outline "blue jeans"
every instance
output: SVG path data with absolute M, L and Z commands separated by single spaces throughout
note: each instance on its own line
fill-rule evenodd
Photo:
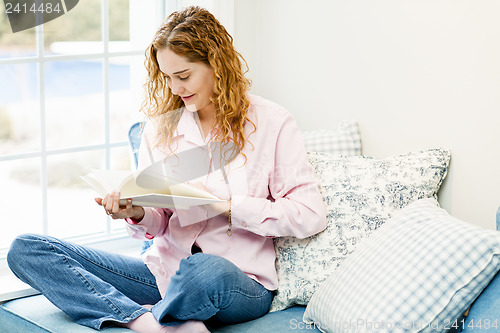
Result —
M 463 330 L 460 331 L 464 333 L 483 332 L 496 332 L 500 331 L 500 273 L 497 273 L 493 279 L 474 302 L 471 307 L 463 325 Z
M 154 304 L 151 312 L 161 324 L 174 324 L 179 321 L 192 320 L 206 321 L 217 325 L 248 321 L 264 315 L 268 312 L 274 294 L 249 277 L 228 260 L 213 255 L 198 253 L 182 260 L 178 272 L 172 277 L 163 300 L 158 290 L 155 278 L 141 259 L 119 255 L 93 249 L 62 241 L 52 237 L 32 234 L 17 236 L 12 244 L 7 257 L 10 268 L 17 277 L 39 291 L 55 305 L 67 314 L 77 323 L 97 329 L 112 323 L 126 323 L 149 311 L 141 305 Z

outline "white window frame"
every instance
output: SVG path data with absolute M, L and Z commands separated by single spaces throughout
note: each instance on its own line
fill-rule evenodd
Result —
M 109 51 L 109 4 L 110 0 L 101 0 L 101 37 L 103 44 L 102 52 L 88 54 L 54 55 L 44 55 L 44 26 L 40 25 L 34 28 L 36 32 L 36 47 L 37 55 L 32 57 L 16 58 L 0 58 L 0 65 L 4 65 L 38 63 L 38 83 L 40 127 L 40 146 L 39 151 L 14 154 L 0 155 L 0 162 L 19 160 L 36 157 L 41 161 L 40 169 L 42 210 L 42 232 L 47 235 L 49 226 L 47 198 L 48 194 L 47 167 L 47 161 L 50 156 L 97 150 L 105 150 L 105 167 L 110 168 L 110 156 L 112 148 L 128 146 L 128 140 L 110 142 L 110 116 L 109 63 L 111 58 L 144 55 L 144 50 L 140 49 L 128 51 Z M 99 60 L 103 62 L 103 74 L 102 78 L 104 99 L 104 143 L 93 145 L 82 145 L 69 148 L 55 149 L 48 149 L 46 144 L 47 140 L 45 87 L 45 66 L 46 62 L 65 61 L 69 60 Z M 107 218 L 106 232 L 96 235 L 70 238 L 70 240 L 78 243 L 103 249 L 138 255 L 141 245 L 140 241 L 130 239 L 124 230 L 120 231 L 113 231 L 111 225 L 111 219 Z M 10 299 L 38 293 L 17 280 L 10 271 L 7 265 L 6 258 L 7 250 L 3 248 L 0 252 L 0 302 Z M 167 12 L 167 6 L 168 0 L 156 3 L 137 0 L 130 0 L 130 12 L 137 16 L 137 10 L 149 11 L 150 16 L 152 8 L 157 16 L 156 20 L 149 20 L 156 28 Z M 139 22 L 138 27 L 130 30 L 140 33 L 148 28 L 143 22 Z M 129 24 L 134 24 L 133 20 Z
M 15 154 L 0 155 L 0 162 L 38 157 L 41 161 L 41 168 L 40 173 L 42 197 L 42 233 L 47 234 L 48 230 L 47 196 L 48 192 L 47 169 L 47 159 L 51 156 L 68 154 L 87 151 L 104 150 L 105 154 L 105 168 L 110 169 L 110 156 L 112 148 L 128 146 L 128 141 L 110 142 L 110 116 L 109 63 L 111 58 L 144 55 L 144 50 L 139 50 L 111 52 L 109 48 L 109 4 L 109 0 L 101 0 L 101 36 L 103 44 L 103 52 L 88 54 L 50 55 L 44 55 L 44 25 L 35 26 L 37 56 L 32 57 L 0 59 L 0 65 L 9 64 L 21 64 L 38 63 L 38 86 L 40 118 L 40 146 L 39 151 Z M 47 135 L 46 123 L 45 78 L 44 65 L 48 62 L 65 61 L 70 60 L 103 60 L 103 73 L 104 115 L 104 143 L 95 145 L 83 145 L 59 149 L 47 149 L 46 141 Z M 105 233 L 112 239 L 117 237 L 111 227 L 111 219 L 109 217 Z M 161 19 L 164 15 L 166 9 L 164 1 L 161 8 L 157 8 L 157 14 Z M 5 259 L 6 250 L 0 250 L 0 259 Z M 131 0 L 131 5 L 135 1 L 136 9 L 140 0 Z M 123 232 L 117 234 L 124 236 Z M 144 4 L 139 6 L 144 9 Z
M 38 157 L 41 161 L 41 169 L 42 213 L 43 233 L 48 234 L 48 211 L 47 198 L 48 192 L 47 169 L 47 159 L 51 156 L 104 149 L 105 153 L 105 167 L 110 168 L 110 154 L 112 148 L 127 146 L 128 141 L 111 142 L 110 138 L 109 63 L 112 58 L 119 57 L 143 55 L 145 50 L 119 51 L 109 51 L 109 4 L 110 0 L 101 0 L 101 34 L 103 45 L 103 51 L 98 53 L 49 56 L 44 55 L 44 42 L 43 25 L 35 27 L 37 56 L 24 58 L 0 59 L 0 65 L 38 63 L 38 87 L 41 129 L 40 130 L 40 150 L 35 152 L 0 155 L 0 162 Z M 104 123 L 105 135 L 103 144 L 91 145 L 82 145 L 70 148 L 54 149 L 48 149 L 46 144 L 47 130 L 45 124 L 45 98 L 44 73 L 45 63 L 50 62 L 69 60 L 103 60 Z M 234 28 L 234 0 L 164 0 L 154 9 L 157 16 L 155 25 L 173 11 L 188 5 L 199 5 L 205 7 L 213 12 L 232 36 Z M 108 218 L 106 231 L 96 236 L 73 237 L 69 240 L 85 245 L 90 245 L 96 248 L 134 255 L 139 255 L 141 243 L 128 237 L 125 231 L 113 231 L 111 227 L 111 219 Z M 6 260 L 7 250 L 0 250 L 0 303 L 16 298 L 37 294 L 38 292 L 23 283 L 13 276 L 8 267 Z M 138 10 L 146 10 L 145 6 L 151 6 L 152 2 L 140 0 L 130 0 L 130 13 L 136 15 Z M 148 32 L 142 21 L 137 28 L 132 29 L 138 34 Z M 134 24 L 131 18 L 130 25 Z

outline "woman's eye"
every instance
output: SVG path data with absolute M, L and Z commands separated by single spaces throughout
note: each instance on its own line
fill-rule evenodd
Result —
M 190 77 L 188 76 L 184 77 L 179 77 L 180 80 L 186 80 Z

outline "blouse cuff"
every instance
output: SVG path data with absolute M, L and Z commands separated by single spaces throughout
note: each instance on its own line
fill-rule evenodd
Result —
M 250 231 L 255 232 L 260 223 L 257 221 L 253 223 L 251 217 L 255 216 L 255 210 L 258 205 L 256 201 L 260 199 L 241 195 L 233 195 L 231 201 L 231 223 L 233 228 L 244 229 Z M 258 217 L 253 219 L 258 220 Z
M 152 208 L 148 207 L 144 207 L 144 215 L 142 219 L 143 220 L 137 221 L 130 218 L 126 218 L 125 220 L 128 224 L 137 226 L 141 226 L 145 228 L 152 224 L 153 218 Z

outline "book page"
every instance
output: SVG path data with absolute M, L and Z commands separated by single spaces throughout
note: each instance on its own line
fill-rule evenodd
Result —
M 119 191 L 121 193 L 121 197 L 128 197 L 138 195 L 154 193 L 163 194 L 170 194 L 168 187 L 160 188 L 144 188 L 137 185 L 135 179 L 136 173 L 124 170 L 93 170 L 92 172 L 82 177 L 94 190 L 102 196 L 104 196 L 108 193 L 115 191 Z
M 179 183 L 174 181 L 175 184 L 170 186 L 164 177 L 159 177 L 155 175 L 145 178 L 148 181 L 141 184 L 153 187 L 159 184 L 165 185 L 165 188 L 147 188 L 136 185 L 136 176 L 141 173 L 135 172 L 119 170 L 93 170 L 93 172 L 81 177 L 84 180 L 102 197 L 111 192 L 116 191 L 120 191 L 120 204 L 125 205 L 128 198 L 132 199 L 134 205 L 148 207 L 186 209 L 192 206 L 204 205 L 222 201 L 212 194 L 206 191 L 185 183 Z
M 216 196 L 202 189 L 196 187 L 186 182 L 174 177 L 174 175 L 184 178 L 186 177 L 179 176 L 179 172 L 174 172 L 175 169 L 170 165 L 168 165 L 168 160 L 156 162 L 136 174 L 135 180 L 137 185 L 144 188 L 150 188 L 154 186 L 164 186 L 170 190 L 170 194 L 180 196 L 195 197 L 211 199 L 218 199 Z

